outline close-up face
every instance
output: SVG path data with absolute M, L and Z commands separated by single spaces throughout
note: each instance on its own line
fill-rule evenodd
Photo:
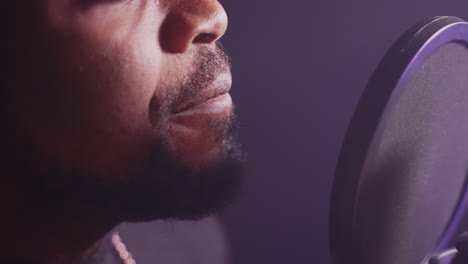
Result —
M 217 208 L 230 196 L 237 177 L 238 150 L 233 135 L 233 105 L 228 92 L 231 86 L 230 62 L 218 41 L 227 29 L 227 15 L 217 0 L 41 0 L 20 4 L 12 4 L 8 23 L 16 23 L 15 31 L 5 33 L 7 41 L 2 48 L 8 55 L 2 66 L 2 115 L 6 128 L 2 135 L 7 144 L 2 154 L 10 166 L 10 171 L 21 172 L 33 193 L 46 193 L 55 199 L 83 199 L 78 197 L 88 197 L 95 204 L 104 194 L 119 198 L 121 203 L 128 204 L 128 212 L 140 200 L 150 203 L 126 218 L 195 217 Z

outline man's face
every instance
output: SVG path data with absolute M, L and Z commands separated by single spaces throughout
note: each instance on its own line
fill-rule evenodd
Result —
M 12 25 L 3 48 L 7 55 L 4 65 L 2 114 L 8 126 L 9 147 L 5 149 L 4 160 L 9 160 L 10 170 L 19 174 L 32 193 L 66 203 L 108 205 L 113 201 L 121 204 L 123 217 L 130 219 L 198 217 L 220 206 L 231 194 L 237 178 L 237 149 L 231 133 L 233 114 L 231 98 L 228 93 L 231 83 L 229 61 L 217 42 L 226 30 L 227 18 L 224 10 L 216 0 L 35 0 L 25 12 L 26 4 L 15 4 Z

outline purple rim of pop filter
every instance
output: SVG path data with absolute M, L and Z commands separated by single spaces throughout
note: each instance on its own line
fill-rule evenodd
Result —
M 341 151 L 337 167 L 332 193 L 330 211 L 330 247 L 334 263 L 349 263 L 349 260 L 359 260 L 361 253 L 353 251 L 353 230 L 355 225 L 356 207 L 362 170 L 366 167 L 367 157 L 371 157 L 375 150 L 371 148 L 373 140 L 380 137 L 383 131 L 379 124 L 386 124 L 387 117 L 407 84 L 418 69 L 435 51 L 444 45 L 453 42 L 463 42 L 468 43 L 468 23 L 458 18 L 446 17 L 435 17 L 424 20 L 408 31 L 392 46 L 371 78 L 362 96 L 347 132 Z M 468 194 L 465 182 L 465 192 L 461 194 L 457 206 L 441 237 L 432 252 L 427 252 L 426 259 L 421 263 L 426 263 L 431 255 L 445 249 L 455 235 L 468 207 Z

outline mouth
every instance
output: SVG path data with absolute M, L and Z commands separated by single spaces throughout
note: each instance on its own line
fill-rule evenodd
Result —
M 181 116 L 214 115 L 226 112 L 232 107 L 232 100 L 229 93 L 232 83 L 232 78 L 230 73 L 223 73 L 217 77 L 215 81 L 207 88 L 198 94 L 178 105 L 174 110 L 172 114 L 174 118 Z

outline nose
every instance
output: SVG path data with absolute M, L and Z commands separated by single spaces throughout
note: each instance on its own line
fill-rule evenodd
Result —
M 226 12 L 220 3 L 216 0 L 182 0 L 173 2 L 177 2 L 167 10 L 166 16 L 162 24 L 160 34 L 160 42 L 164 51 L 171 53 L 183 53 L 190 49 L 191 46 L 199 44 L 210 44 L 215 42 L 224 35 L 227 28 L 228 21 Z

